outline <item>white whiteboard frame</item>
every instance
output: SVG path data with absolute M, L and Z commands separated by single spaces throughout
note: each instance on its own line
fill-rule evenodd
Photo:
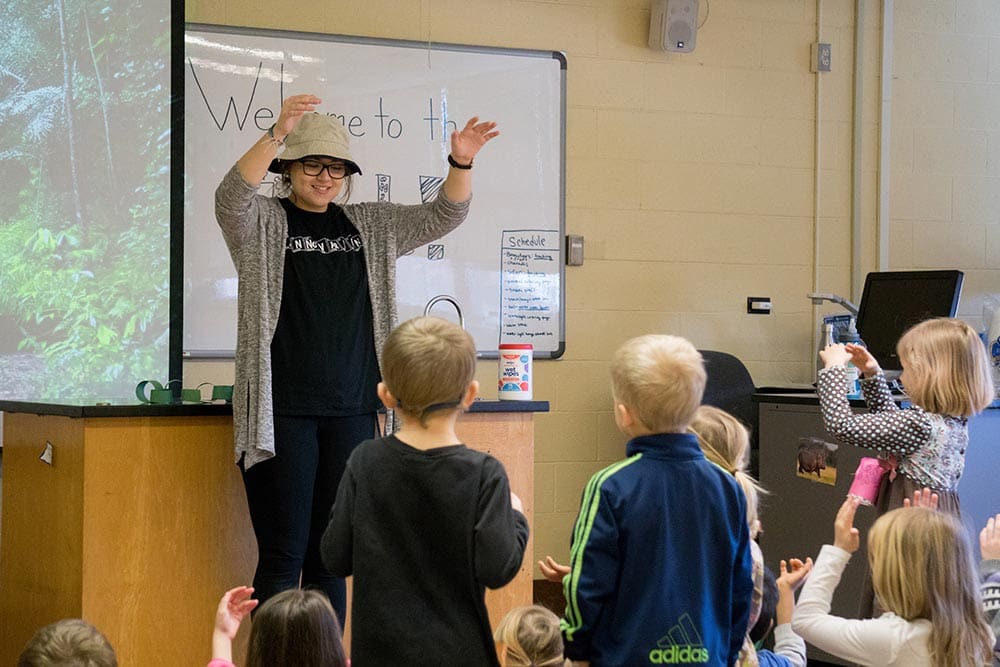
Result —
M 327 42 L 414 49 L 426 52 L 429 62 L 434 52 L 463 52 L 473 54 L 494 54 L 519 58 L 545 59 L 557 61 L 559 70 L 558 98 L 558 156 L 554 158 L 558 165 L 558 186 L 557 201 L 554 206 L 558 211 L 558 229 L 521 230 L 522 224 L 513 223 L 514 230 L 504 230 L 504 235 L 511 231 L 542 231 L 548 243 L 558 243 L 558 271 L 551 276 L 558 279 L 557 294 L 552 300 L 558 306 L 556 342 L 552 349 L 535 349 L 535 358 L 559 358 L 565 350 L 565 171 L 566 119 L 566 58 L 561 52 L 464 45 L 324 34 L 187 23 L 185 27 L 185 36 L 192 32 L 287 40 L 305 40 L 316 43 Z M 231 358 L 235 352 L 230 349 L 203 349 L 190 343 L 185 336 L 182 354 L 183 358 Z M 478 355 L 482 358 L 496 358 L 496 340 L 484 340 L 477 336 Z M 376 174 L 377 164 L 362 165 L 366 176 Z M 407 313 L 404 304 L 399 303 L 400 320 L 418 313 Z M 374 201 L 374 196 L 356 196 L 351 201 Z M 186 52 L 183 60 L 186 77 L 190 76 L 188 58 Z M 185 294 L 191 289 L 188 280 L 183 280 Z M 497 317 L 497 338 L 500 334 L 500 313 Z M 512 339 L 503 342 L 531 342 L 530 340 Z M 497 254 L 503 256 L 504 250 L 498 243 Z M 488 116 L 490 109 L 476 110 Z M 284 94 L 306 92 L 292 89 Z M 442 316 L 449 318 L 450 312 L 441 312 Z M 246 124 L 252 125 L 253 119 L 247 119 Z M 249 146 L 252 140 L 248 139 L 244 145 Z M 488 160 L 484 159 L 483 164 L 489 166 Z M 228 262 L 228 253 L 223 257 Z M 401 289 L 397 281 L 397 292 Z M 210 154 L 206 159 L 214 159 Z M 235 321 L 233 335 L 235 340 Z M 185 141 L 193 140 L 188 136 Z M 439 314 L 436 307 L 433 312 Z M 498 284 L 497 291 L 502 291 Z

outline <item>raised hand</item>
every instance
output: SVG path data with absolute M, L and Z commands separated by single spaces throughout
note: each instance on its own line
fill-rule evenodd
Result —
M 913 499 L 904 498 L 903 505 L 905 508 L 916 507 L 923 507 L 936 510 L 938 506 L 939 496 L 926 487 L 922 490 L 916 490 L 913 495 Z
M 562 583 L 564 577 L 570 573 L 571 567 L 560 564 L 554 560 L 551 556 L 546 556 L 544 560 L 538 561 L 538 565 L 545 579 L 552 582 L 558 583 Z
M 461 130 L 452 132 L 451 137 L 451 155 L 456 162 L 463 165 L 470 165 L 483 145 L 500 134 L 496 127 L 497 123 L 492 121 L 479 122 L 479 117 L 472 117 Z
M 795 601 L 794 593 L 804 580 L 812 568 L 813 562 L 811 558 L 807 558 L 805 562 L 798 559 L 781 560 L 779 567 L 780 573 L 776 580 L 778 592 L 778 600 L 775 611 L 775 620 L 778 625 L 782 625 L 792 622 Z
M 844 365 L 851 359 L 850 353 L 848 353 L 844 344 L 833 344 L 827 346 L 819 352 L 819 356 L 823 361 L 826 368 Z
M 849 497 L 843 503 L 836 516 L 834 524 L 834 545 L 850 553 L 854 553 L 860 547 L 860 535 L 858 529 L 854 527 L 853 522 L 859 502 L 857 498 Z
M 790 592 L 794 591 L 800 586 L 811 570 L 813 565 L 813 558 L 808 558 L 804 561 L 793 558 L 788 561 L 781 560 L 779 567 L 779 576 L 775 579 L 780 593 L 784 590 Z
M 283 139 L 295 129 L 304 114 L 315 110 L 316 106 L 321 103 L 321 99 L 311 94 L 302 94 L 288 97 L 283 101 L 280 113 L 274 127 L 274 136 L 279 139 Z
M 861 372 L 866 377 L 870 377 L 878 374 L 881 370 L 877 361 L 865 346 L 849 343 L 845 347 L 846 352 L 850 354 L 851 361 Z
M 985 560 L 993 560 L 1000 559 L 1000 513 L 994 517 L 989 518 L 986 525 L 980 533 L 980 541 L 981 557 Z
M 254 591 L 253 587 L 239 586 L 226 592 L 221 599 L 217 609 L 215 625 L 215 629 L 231 640 L 235 637 L 242 621 L 258 604 L 258 600 L 250 598 Z

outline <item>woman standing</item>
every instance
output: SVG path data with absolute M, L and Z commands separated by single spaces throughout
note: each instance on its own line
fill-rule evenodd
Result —
M 239 277 L 237 337 L 233 410 L 236 458 L 242 473 L 259 554 L 254 586 L 261 603 L 281 591 L 301 585 L 325 591 L 343 623 L 346 603 L 344 581 L 327 573 L 319 557 L 319 544 L 348 456 L 358 443 L 376 434 L 378 356 L 386 336 L 395 324 L 395 258 L 448 233 L 465 219 L 471 197 L 472 161 L 485 143 L 498 135 L 495 123 L 472 118 L 460 131 L 452 132 L 448 175 L 435 201 L 417 206 L 381 203 L 336 204 L 337 197 L 349 198 L 353 176 L 362 172 L 351 157 L 347 132 L 337 118 L 312 112 L 322 100 L 306 93 L 285 99 L 276 123 L 245 153 L 223 179 L 216 192 L 216 215 Z M 274 198 L 256 192 L 268 170 L 282 174 Z

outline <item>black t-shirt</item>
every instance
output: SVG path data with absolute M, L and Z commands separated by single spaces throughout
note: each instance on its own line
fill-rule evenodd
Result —
M 281 305 L 276 331 L 271 343 L 274 413 L 289 415 L 346 416 L 376 412 L 378 405 L 376 387 L 380 377 L 375 350 L 373 320 L 362 238 L 339 206 L 331 204 L 325 213 L 305 212 L 282 198 L 288 221 Z

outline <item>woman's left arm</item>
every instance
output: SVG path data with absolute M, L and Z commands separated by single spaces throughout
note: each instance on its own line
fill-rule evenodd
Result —
M 480 150 L 486 143 L 501 133 L 496 128 L 497 123 L 492 121 L 479 122 L 479 117 L 472 117 L 460 131 L 456 130 L 451 135 L 451 147 L 449 171 L 442 187 L 445 196 L 453 202 L 464 202 L 470 198 L 472 191 L 472 179 L 471 175 L 474 159 Z

